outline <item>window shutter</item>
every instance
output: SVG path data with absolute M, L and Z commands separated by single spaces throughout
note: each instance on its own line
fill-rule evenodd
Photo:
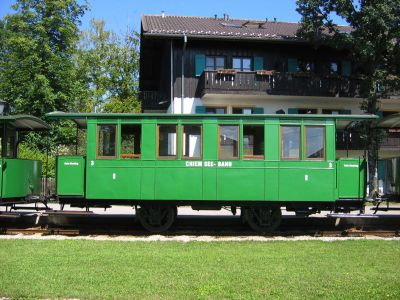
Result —
M 341 67 L 342 69 L 341 70 L 342 76 L 347 76 L 347 77 L 351 75 L 351 63 L 348 61 L 342 61 L 341 63 Z
M 351 110 L 340 110 L 339 113 L 341 115 L 351 115 Z
M 296 108 L 288 108 L 288 114 L 298 114 L 298 109 Z
M 293 73 L 297 72 L 298 64 L 298 62 L 296 58 L 289 58 L 288 61 L 288 72 L 292 72 Z
M 196 54 L 195 57 L 195 76 L 201 76 L 201 75 L 205 68 L 205 55 L 201 54 Z
M 261 70 L 265 69 L 264 68 L 263 57 L 254 57 L 254 71 Z
M 264 114 L 264 108 L 262 107 L 258 107 L 254 108 L 253 114 Z
M 195 111 L 196 114 L 205 114 L 206 112 L 206 107 L 204 106 L 196 106 Z

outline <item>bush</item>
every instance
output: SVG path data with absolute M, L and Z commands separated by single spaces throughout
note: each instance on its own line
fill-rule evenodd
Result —
M 22 142 L 19 146 L 19 158 L 24 159 L 38 160 L 42 161 L 42 177 L 46 177 L 46 168 L 48 168 L 47 171 L 47 177 L 55 177 L 55 156 L 50 153 L 49 152 L 48 160 L 46 156 L 47 156 L 45 152 L 39 151 L 38 149 L 32 148 L 28 145 Z

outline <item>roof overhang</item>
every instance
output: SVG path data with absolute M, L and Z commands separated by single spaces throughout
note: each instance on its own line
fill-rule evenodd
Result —
M 51 128 L 50 127 L 47 123 L 40 119 L 36 117 L 29 115 L 2 115 L 4 116 L 0 116 L 0 124 L 6 124 L 10 125 L 15 128 L 19 131 L 33 131 L 48 130 Z
M 155 118 L 164 119 L 179 118 L 183 119 L 190 118 L 205 118 L 203 117 L 213 118 L 217 117 L 223 119 L 227 119 L 240 117 L 246 119 L 273 118 L 280 119 L 302 119 L 321 120 L 329 118 L 335 120 L 337 129 L 345 129 L 357 122 L 364 121 L 370 121 L 378 119 L 379 117 L 375 115 L 334 115 L 294 114 L 264 114 L 242 115 L 234 115 L 224 114 L 220 115 L 200 114 L 177 114 L 155 113 L 143 113 L 139 114 L 129 113 L 74 113 L 54 112 L 46 115 L 46 117 L 53 119 L 66 119 L 74 121 L 79 128 L 86 128 L 88 119 L 132 119 Z

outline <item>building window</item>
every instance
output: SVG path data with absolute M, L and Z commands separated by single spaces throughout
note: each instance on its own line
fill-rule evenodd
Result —
M 182 142 L 183 158 L 186 159 L 201 159 L 202 155 L 202 129 L 201 125 L 184 125 L 183 127 L 182 125 L 183 131 L 183 138 Z
M 234 70 L 241 71 L 252 71 L 251 60 L 251 58 L 241 57 L 233 57 L 232 65 Z
M 286 160 L 299 160 L 300 158 L 300 136 L 301 130 L 300 126 L 281 126 L 281 159 Z
M 116 156 L 116 130 L 117 126 L 108 124 L 106 125 L 98 125 L 97 128 L 97 158 L 115 158 Z
M 140 158 L 141 152 L 141 125 L 137 124 L 121 124 L 121 131 L 120 154 L 120 159 L 129 159 Z
M 338 63 L 336 62 L 331 62 L 329 66 L 330 66 L 329 69 L 329 74 L 334 75 L 340 74 L 339 73 Z
M 298 114 L 317 114 L 318 110 L 317 112 L 317 109 L 298 109 Z
M 206 107 L 205 109 L 205 113 L 208 114 L 226 114 L 226 107 Z
M 176 159 L 177 157 L 177 126 L 173 124 L 174 125 L 159 125 L 158 128 L 158 158 L 165 159 Z
M 325 127 L 321 126 L 305 126 L 305 145 L 306 159 L 324 159 L 325 157 Z
M 312 73 L 314 69 L 314 64 L 312 62 L 304 60 L 298 60 L 297 71 L 299 72 L 308 73 Z
M 225 67 L 225 57 L 221 56 L 206 56 L 206 70 L 213 70 L 224 69 Z
M 232 113 L 235 114 L 244 114 L 249 115 L 254 113 L 254 108 L 248 107 L 233 107 L 232 109 Z
M 264 159 L 264 125 L 243 125 L 243 159 Z
M 219 159 L 222 160 L 238 159 L 239 155 L 239 126 L 235 125 L 220 125 L 219 128 Z

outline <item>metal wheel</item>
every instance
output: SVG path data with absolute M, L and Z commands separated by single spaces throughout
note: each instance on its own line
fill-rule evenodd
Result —
M 137 216 L 142 227 L 151 232 L 161 232 L 165 231 L 169 229 L 173 223 L 177 214 L 177 210 L 175 206 L 146 206 L 148 205 L 140 207 L 137 211 Z
M 245 219 L 251 228 L 255 231 L 261 233 L 267 233 L 272 232 L 277 229 L 281 222 L 281 218 L 282 216 L 280 207 L 249 207 L 245 209 L 244 215 Z

